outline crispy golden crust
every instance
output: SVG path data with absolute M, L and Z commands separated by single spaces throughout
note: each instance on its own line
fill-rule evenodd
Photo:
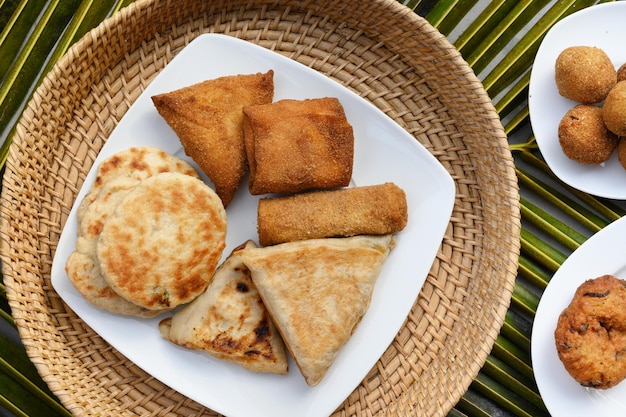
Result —
M 625 63 L 621 65 L 617 71 L 617 82 L 624 81 L 626 81 L 626 63 Z
M 606 275 L 587 281 L 579 286 L 569 306 L 560 314 L 554 334 L 558 355 L 569 374 L 583 386 L 601 389 L 605 389 L 615 386 L 626 377 L 626 285 L 624 281 L 610 275 Z
M 243 118 L 242 107 L 251 105 L 270 103 L 273 98 L 273 70 L 263 74 L 246 74 L 221 77 L 196 84 L 171 92 L 153 96 L 152 100 L 157 110 L 177 135 L 183 145 L 186 154 L 191 157 L 211 180 L 225 207 L 228 206 L 247 171 L 247 164 L 242 131 Z
M 607 129 L 602 117 L 602 110 L 598 107 L 590 105 L 577 105 L 566 113 L 560 122 L 558 128 L 558 139 L 564 154 L 571 159 L 579 163 L 592 165 L 602 163 L 609 159 L 612 153 L 617 148 L 618 137 L 613 133 Z
M 264 198 L 259 201 L 257 218 L 259 243 L 264 246 L 298 240 L 366 234 L 376 235 L 397 233 L 405 227 L 408 219 L 406 197 L 404 191 L 393 183 L 323 191 L 317 191 L 276 198 Z
M 626 139 L 624 138 L 620 138 L 618 144 L 617 148 L 617 152 L 618 160 L 622 166 L 622 167 L 626 169 Z
M 97 243 L 97 255 L 103 277 L 112 289 L 128 301 L 147 309 L 157 309 L 172 308 L 192 300 L 204 291 L 218 263 L 225 245 L 226 215 L 219 197 L 199 179 L 176 173 L 162 173 L 146 179 L 130 191 L 116 208 L 115 212 L 104 225 Z
M 604 100 L 617 81 L 617 74 L 616 70 L 607 54 L 601 48 L 586 46 L 575 46 L 564 49 L 558 56 L 555 63 L 555 79 L 558 90 L 562 96 L 581 103 L 588 104 L 598 103 Z
M 238 255 L 249 269 L 253 280 L 288 349 L 294 358 L 307 384 L 313 386 L 318 384 L 334 361 L 340 350 L 353 333 L 368 308 L 374 286 L 382 266 L 395 242 L 392 235 L 378 236 L 360 236 L 344 238 L 317 239 L 293 242 L 262 248 L 250 248 L 239 251 Z
M 610 91 L 604 102 L 602 109 L 602 116 L 607 129 L 619 136 L 626 136 L 626 81 L 621 81 Z
M 335 98 L 321 98 L 301 100 L 283 100 L 270 104 L 244 108 L 244 137 L 250 172 L 248 184 L 251 194 L 256 195 L 271 193 L 291 193 L 316 188 L 328 188 L 348 185 L 351 180 L 354 151 L 354 140 L 352 127 L 347 120 L 341 103 Z
M 187 348 L 201 350 L 221 359 L 239 364 L 252 371 L 285 374 L 288 369 L 287 358 L 283 342 L 261 299 L 257 289 L 251 279 L 249 271 L 236 255 L 231 255 L 217 270 L 205 292 L 170 318 L 161 321 L 159 327 L 164 338 Z M 249 241 L 234 250 L 256 247 L 253 242 Z

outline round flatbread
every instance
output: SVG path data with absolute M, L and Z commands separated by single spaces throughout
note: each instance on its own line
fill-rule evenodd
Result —
M 78 230 L 75 250 L 66 261 L 66 271 L 70 281 L 86 300 L 98 307 L 117 313 L 142 317 L 151 317 L 161 312 L 156 310 L 149 310 L 136 305 L 121 297 L 110 288 L 102 276 L 96 256 L 96 244 L 104 224 L 127 193 L 144 179 L 163 172 L 177 172 L 199 178 L 197 171 L 186 161 L 155 147 L 133 147 L 115 154 L 106 159 L 99 165 L 96 179 L 90 191 L 82 200 L 77 210 Z
M 77 251 L 73 251 L 69 256 L 66 265 L 66 271 L 72 283 L 85 299 L 87 301 L 93 305 L 111 312 L 127 315 L 146 318 L 155 316 L 161 313 L 163 310 L 149 310 L 136 305 L 124 299 L 114 292 L 101 275 L 99 266 L 93 257 Z
M 105 280 L 114 291 L 130 302 L 148 309 L 170 309 L 192 300 L 204 291 L 220 259 L 225 246 L 226 224 L 226 213 L 221 201 L 215 192 L 200 180 L 187 175 L 176 173 L 162 173 L 146 179 L 132 189 L 117 206 L 115 212 L 104 225 L 98 240 L 96 251 L 101 271 Z
M 106 159 L 99 165 L 96 177 L 92 188 L 92 192 L 97 192 L 99 188 L 111 179 L 120 175 L 142 180 L 151 176 L 164 172 L 178 172 L 192 176 L 199 177 L 197 171 L 186 161 L 159 148 L 148 146 L 132 147 L 114 154 Z

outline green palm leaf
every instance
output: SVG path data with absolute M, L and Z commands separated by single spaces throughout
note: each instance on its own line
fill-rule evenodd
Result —
M 540 157 L 529 125 L 527 95 L 531 66 L 539 44 L 551 26 L 566 15 L 598 2 L 589 0 L 583 1 L 446 0 L 434 1 L 408 0 L 403 3 L 424 16 L 456 46 L 483 83 L 503 121 L 515 158 L 521 193 L 522 229 L 518 277 L 504 325 L 482 370 L 467 392 L 449 415 L 456 416 L 486 417 L 492 415 L 517 416 L 548 416 L 535 384 L 530 361 L 530 331 L 540 296 L 554 273 L 570 253 L 594 233 L 624 215 L 624 209 L 617 203 L 593 197 L 569 188 L 555 178 Z M 44 76 L 73 43 L 89 30 L 133 0 L 0 0 L 0 144 L 0 168 L 5 162 L 16 122 L 29 98 Z M 0 322 L 14 338 L 0 337 L 0 406 L 16 415 L 69 415 L 42 381 L 18 341 L 3 286 L 0 285 Z

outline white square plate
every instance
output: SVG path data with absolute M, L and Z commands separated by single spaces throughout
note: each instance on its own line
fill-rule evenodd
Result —
M 448 173 L 430 153 L 403 129 L 371 104 L 320 73 L 262 47 L 226 35 L 208 34 L 197 38 L 181 51 L 144 91 L 120 122 L 102 149 L 87 177 L 62 233 L 52 267 L 52 284 L 64 301 L 90 326 L 109 343 L 144 370 L 180 393 L 220 413 L 233 417 L 265 416 L 280 417 L 315 417 L 330 415 L 358 385 L 392 341 L 414 303 L 431 267 L 449 221 L 455 197 L 454 183 Z M 319 385 L 308 387 L 292 359 L 288 375 L 257 374 L 202 353 L 181 348 L 161 338 L 156 324 L 165 316 L 149 319 L 141 319 L 112 314 L 94 307 L 85 301 L 72 285 L 64 270 L 66 259 L 74 249 L 77 229 L 75 208 L 93 184 L 97 166 L 105 157 L 132 146 L 153 145 L 184 158 L 181 143 L 153 106 L 150 96 L 220 76 L 261 72 L 274 69 L 275 100 L 286 98 L 300 99 L 327 96 L 337 97 L 342 103 L 355 134 L 355 154 L 352 185 L 364 185 L 394 182 L 406 191 L 410 222 L 397 236 L 397 244 L 387 260 L 377 282 L 368 312 Z M 258 198 L 249 194 L 246 184 L 242 185 L 227 211 L 228 223 L 226 257 L 234 247 L 249 239 L 257 240 L 256 213 Z

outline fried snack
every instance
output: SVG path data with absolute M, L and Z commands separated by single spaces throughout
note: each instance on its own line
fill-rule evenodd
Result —
M 97 256 L 102 275 L 109 286 L 117 293 L 130 302 L 150 310 L 171 309 L 181 304 L 189 302 L 203 292 L 216 268 L 225 245 L 226 215 L 223 205 L 215 192 L 200 180 L 183 174 L 166 172 L 147 178 L 131 190 L 118 205 L 114 213 L 104 225 L 97 242 Z
M 251 195 L 271 193 L 291 193 L 316 188 L 326 188 L 347 186 L 351 180 L 354 151 L 354 139 L 352 127 L 347 120 L 341 103 L 335 97 L 303 100 L 283 100 L 267 105 L 251 106 L 244 108 L 244 137 L 250 172 L 248 184 Z
M 565 49 L 560 53 L 555 62 L 555 81 L 560 95 L 569 99 L 585 104 L 599 103 L 604 100 L 617 81 L 617 73 L 608 55 L 601 48 L 586 46 L 573 46 Z
M 227 76 L 209 80 L 171 92 L 153 96 L 152 100 L 157 110 L 177 135 L 183 145 L 186 154 L 192 158 L 212 182 L 225 208 L 230 204 L 241 181 L 248 171 L 242 131 L 243 121 L 242 107 L 251 105 L 270 103 L 273 99 L 273 70 L 264 73 Z
M 617 154 L 618 160 L 624 169 L 626 169 L 626 139 L 624 138 L 620 138 L 618 142 L 617 149 Z
M 618 68 L 617 73 L 617 82 L 624 81 L 626 81 L 626 63 L 624 63 Z
M 598 107 L 590 105 L 577 105 L 566 113 L 560 122 L 558 128 L 558 136 L 559 142 L 564 153 L 569 158 L 582 164 L 594 165 L 607 161 L 617 146 L 618 138 L 615 134 L 608 130 L 602 118 L 602 110 Z
M 626 81 L 621 81 L 610 91 L 604 102 L 602 109 L 602 117 L 606 126 L 610 131 L 619 136 L 626 136 Z
M 269 247 L 244 249 L 237 254 L 251 272 L 251 276 L 287 347 L 298 366 L 307 384 L 313 387 L 320 382 L 344 345 L 353 333 L 369 306 L 373 288 L 384 262 L 395 243 L 392 235 L 378 236 L 360 236 L 345 238 L 316 239 L 286 243 Z
M 275 198 L 264 198 L 259 201 L 257 217 L 259 243 L 264 246 L 299 240 L 341 236 L 345 237 L 363 234 L 379 235 L 396 233 L 406 226 L 408 218 L 406 196 L 403 190 L 392 182 L 385 184 L 311 192 Z
M 78 227 L 76 245 L 76 250 L 71 253 L 66 262 L 66 272 L 70 281 L 86 300 L 97 307 L 116 313 L 142 317 L 151 317 L 162 312 L 158 310 L 149 310 L 131 303 L 113 291 L 102 276 L 96 254 L 96 244 L 103 226 L 106 221 L 114 212 L 118 204 L 125 197 L 126 193 L 144 179 L 162 172 L 177 172 L 199 178 L 194 168 L 188 163 L 160 149 L 148 146 L 146 147 L 133 147 L 114 154 L 100 163 L 94 183 L 88 194 L 83 198 L 77 210 Z
M 567 371 L 577 382 L 586 387 L 601 389 L 611 388 L 626 378 L 626 282 L 611 275 L 605 275 L 585 282 L 579 286 L 569 306 L 560 314 L 554 334 L 558 355 Z
M 159 328 L 163 337 L 183 347 L 200 350 L 218 358 L 238 364 L 251 371 L 284 374 L 289 370 L 284 344 L 260 297 L 257 289 L 251 279 L 249 270 L 243 264 L 236 254 L 231 254 L 217 270 L 205 292 L 173 315 L 159 323 Z M 251 240 L 232 251 L 256 246 Z

